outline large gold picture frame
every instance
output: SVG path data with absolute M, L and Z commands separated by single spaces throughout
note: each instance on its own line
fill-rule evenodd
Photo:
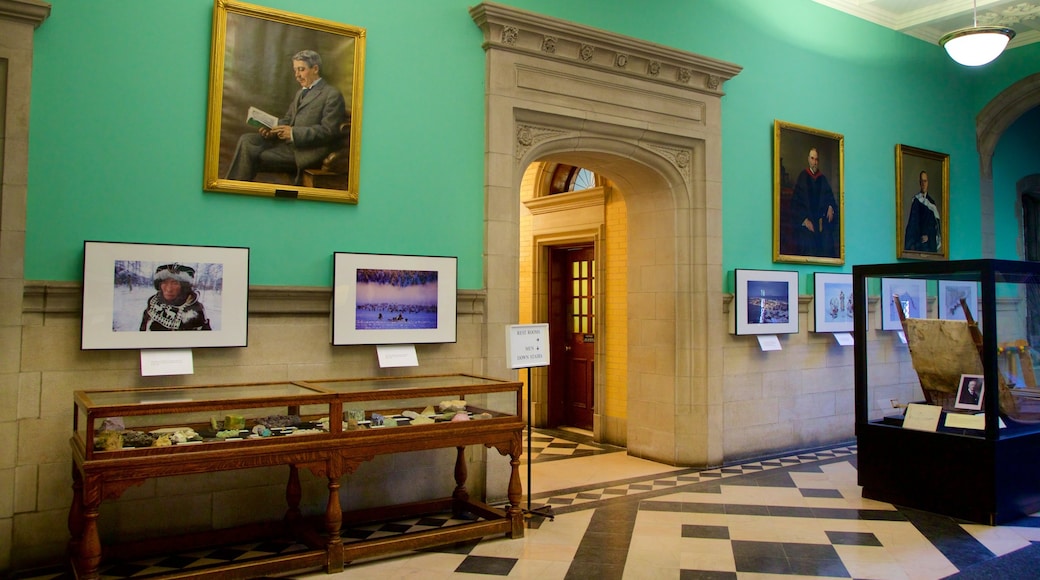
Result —
M 773 261 L 778 262 L 830 264 L 844 264 L 844 135 L 780 121 L 774 120 L 773 241 Z M 815 173 L 809 169 L 814 153 L 817 166 Z
M 930 260 L 949 260 L 949 155 L 897 143 L 895 151 L 896 163 L 896 258 L 910 258 Z
M 204 168 L 204 189 L 208 191 L 350 203 L 358 203 L 362 98 L 366 31 L 358 27 L 229 0 L 215 0 L 209 99 Z M 314 63 L 321 80 L 304 92 L 305 77 L 298 77 L 297 68 L 311 70 Z M 267 133 L 263 123 L 285 127 L 282 137 Z

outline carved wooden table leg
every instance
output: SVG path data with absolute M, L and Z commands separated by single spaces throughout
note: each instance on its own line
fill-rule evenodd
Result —
M 300 504 L 302 497 L 302 488 L 300 482 L 298 469 L 296 465 L 289 465 L 289 476 L 286 488 L 286 499 L 288 508 L 284 518 L 289 521 L 298 521 L 301 517 Z
M 69 512 L 67 525 L 70 533 L 70 538 L 67 550 L 69 558 L 75 563 L 76 558 L 79 553 L 79 548 L 84 528 L 82 511 L 83 493 L 83 482 L 82 477 L 74 462 L 72 467 L 73 489 L 73 497 Z
M 99 504 L 83 505 L 82 512 L 83 531 L 79 546 L 79 553 L 75 563 L 78 578 L 82 580 L 97 580 L 99 576 L 99 567 L 101 560 L 101 546 L 97 524 L 97 520 L 99 513 Z
M 465 503 L 469 501 L 469 495 L 465 485 L 468 477 L 468 474 L 465 457 L 465 447 L 460 445 L 457 449 L 457 454 L 454 472 L 454 477 L 456 485 L 452 495 L 453 499 L 452 509 L 454 517 L 459 517 L 463 515 L 463 507 Z
M 344 560 L 341 533 L 342 519 L 342 510 L 339 495 L 340 483 L 338 473 L 330 473 L 328 477 L 328 484 L 329 494 L 325 522 L 328 540 L 327 549 L 327 561 L 326 572 L 330 573 L 342 571 L 344 566 Z
M 517 449 L 510 453 L 510 460 L 511 472 L 507 492 L 507 496 L 509 503 L 507 511 L 508 516 L 512 523 L 509 538 L 520 538 L 524 536 L 524 520 L 523 511 L 520 506 L 523 490 L 519 473 L 520 457 L 520 451 Z

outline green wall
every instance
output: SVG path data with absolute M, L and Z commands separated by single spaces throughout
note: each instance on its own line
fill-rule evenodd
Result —
M 1012 224 L 1016 227 L 997 227 L 995 234 L 995 257 L 1007 259 L 1023 259 L 1019 252 L 1018 217 L 1016 210 L 1019 206 L 1017 182 L 1027 176 L 1040 174 L 1040 155 L 1037 155 L 1037 142 L 1040 135 L 1040 106 L 1024 114 L 1006 130 L 995 148 L 993 170 L 994 211 L 995 222 L 999 224 Z
M 31 128 L 26 275 L 29 280 L 79 280 L 84 240 L 250 246 L 252 285 L 330 286 L 333 251 L 458 255 L 460 285 L 464 289 L 483 288 L 484 66 L 481 32 L 468 16 L 473 0 L 311 0 L 258 0 L 262 5 L 367 28 L 360 201 L 356 206 L 203 192 L 201 188 L 213 1 L 53 0 L 52 16 L 36 32 Z M 510 5 L 742 65 L 745 70 L 726 84 L 723 101 L 724 290 L 731 291 L 733 268 L 796 269 L 803 273 L 802 292 L 810 292 L 812 271 L 851 271 L 851 265 L 895 260 L 894 147 L 899 143 L 951 154 L 951 259 L 978 257 L 981 248 L 974 115 L 1001 88 L 1040 68 L 1030 47 L 1010 51 L 987 70 L 968 70 L 951 62 L 939 47 L 831 10 L 808 0 L 657 0 L 635 3 L 612 0 L 512 0 Z M 772 263 L 772 134 L 774 118 L 845 135 L 846 266 L 800 266 Z M 1029 48 L 1024 58 L 1008 58 Z

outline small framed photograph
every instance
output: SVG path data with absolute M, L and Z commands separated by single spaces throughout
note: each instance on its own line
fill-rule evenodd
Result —
M 918 279 L 901 279 L 881 278 L 881 300 L 882 330 L 903 330 L 896 304 L 902 309 L 905 318 L 927 318 L 927 302 L 926 281 Z
M 456 342 L 457 257 L 449 257 L 350 253 L 335 253 L 332 319 L 332 345 L 371 345 Z
M 896 148 L 896 162 L 897 258 L 911 258 L 933 260 L 948 260 L 950 235 L 949 228 L 949 155 L 899 144 Z
M 982 410 L 983 404 L 984 380 L 983 375 L 966 374 L 962 374 L 959 381 L 955 405 L 955 408 L 969 410 Z
M 816 273 L 814 275 L 814 332 L 820 333 L 853 332 L 853 308 L 852 289 L 853 279 L 851 274 Z
M 977 298 L 978 286 L 976 282 L 968 281 L 938 281 L 938 313 L 940 319 L 957 320 L 967 320 L 961 304 L 963 298 L 971 311 L 972 318 L 977 322 L 980 318 L 977 309 Z
M 755 270 L 737 269 L 735 273 L 735 297 L 734 301 L 735 321 L 735 331 L 736 335 L 783 334 L 793 334 L 798 332 L 798 273 L 793 271 Z
M 82 329 L 81 349 L 135 349 L 225 347 L 246 346 L 249 269 L 249 248 L 86 241 L 84 247 Z
M 774 120 L 773 225 L 773 261 L 778 262 L 844 264 L 844 137 L 840 134 L 781 121 Z

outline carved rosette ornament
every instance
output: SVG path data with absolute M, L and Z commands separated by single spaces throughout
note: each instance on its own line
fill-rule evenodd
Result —
M 554 54 L 556 53 L 556 48 L 557 38 L 553 36 L 544 36 L 542 43 L 542 50 L 547 53 Z
M 655 77 L 659 75 L 661 67 L 660 63 L 656 61 L 649 61 L 647 68 L 647 74 L 650 76 Z
M 529 125 L 520 124 L 516 126 L 516 146 L 515 157 L 518 161 L 523 158 L 530 148 L 545 140 L 563 135 L 565 131 Z
M 676 72 L 676 80 L 681 83 L 686 84 L 690 83 L 691 77 L 691 70 L 684 68 L 678 68 Z
M 628 55 L 622 53 L 618 53 L 615 58 L 615 66 L 619 68 L 625 68 L 628 62 Z
M 718 90 L 722 79 L 717 75 L 707 75 L 705 82 L 708 89 L 713 90 Z
M 595 50 L 593 46 L 587 44 L 583 44 L 580 49 L 579 54 L 581 60 L 585 62 L 590 62 L 594 54 Z
M 692 160 L 692 154 L 690 150 L 673 148 L 654 145 L 646 145 L 646 148 L 655 152 L 671 162 L 675 166 L 686 181 L 689 182 L 691 178 Z
M 512 26 L 504 26 L 502 30 L 502 38 L 501 43 L 509 45 L 515 45 L 519 36 L 519 28 Z

